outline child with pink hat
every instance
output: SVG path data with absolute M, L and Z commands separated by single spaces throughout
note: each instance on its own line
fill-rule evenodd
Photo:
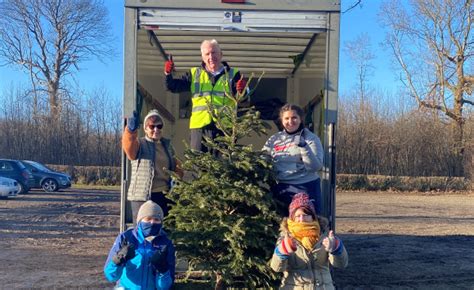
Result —
M 271 267 L 274 271 L 285 273 L 281 283 L 280 289 L 334 289 L 333 282 L 330 271 L 330 265 L 337 268 L 345 268 L 348 263 L 348 254 L 341 240 L 335 236 L 332 230 L 328 231 L 328 223 L 327 219 L 318 216 L 313 203 L 305 192 L 294 195 L 289 206 L 289 217 L 285 217 L 282 221 L 280 231 L 280 236 L 277 242 L 275 250 L 271 260 Z

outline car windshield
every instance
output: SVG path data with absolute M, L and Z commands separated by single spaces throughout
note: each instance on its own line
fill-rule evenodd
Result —
M 16 161 L 18 162 L 14 162 L 19 166 L 19 168 L 23 170 L 27 168 L 26 167 L 23 163 Z
M 27 161 L 27 163 L 28 163 L 34 167 L 40 170 L 41 171 L 52 172 L 52 170 L 44 165 L 40 163 L 32 161 Z

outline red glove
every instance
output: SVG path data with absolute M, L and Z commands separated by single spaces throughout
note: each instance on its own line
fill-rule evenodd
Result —
M 242 78 L 240 79 L 236 82 L 236 88 L 238 93 L 242 93 L 242 92 L 245 88 L 247 83 L 245 79 Z
M 296 245 L 292 238 L 288 236 L 286 236 L 286 237 L 282 239 L 281 243 L 278 247 L 278 249 L 282 255 L 288 255 L 297 250 Z
M 171 74 L 174 69 L 174 63 L 171 55 L 169 55 L 169 57 L 167 61 L 165 62 L 164 73 L 167 75 Z

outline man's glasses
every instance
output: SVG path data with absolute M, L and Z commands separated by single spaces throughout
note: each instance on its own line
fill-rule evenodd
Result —
M 163 128 L 163 124 L 158 124 L 156 125 L 148 125 L 148 127 L 150 130 L 154 130 L 156 128 L 161 129 Z

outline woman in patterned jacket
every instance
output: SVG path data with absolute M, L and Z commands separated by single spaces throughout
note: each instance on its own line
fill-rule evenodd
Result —
M 299 192 L 306 192 L 310 197 L 315 205 L 317 213 L 321 213 L 321 185 L 318 171 L 322 169 L 324 152 L 320 139 L 313 133 L 305 127 L 302 120 L 304 115 L 303 111 L 300 107 L 290 104 L 286 104 L 280 110 L 279 115 L 283 130 L 270 137 L 264 145 L 263 150 L 268 152 L 272 159 L 277 185 L 271 189 L 276 199 L 282 201 L 287 207 L 290 203 L 293 195 Z

